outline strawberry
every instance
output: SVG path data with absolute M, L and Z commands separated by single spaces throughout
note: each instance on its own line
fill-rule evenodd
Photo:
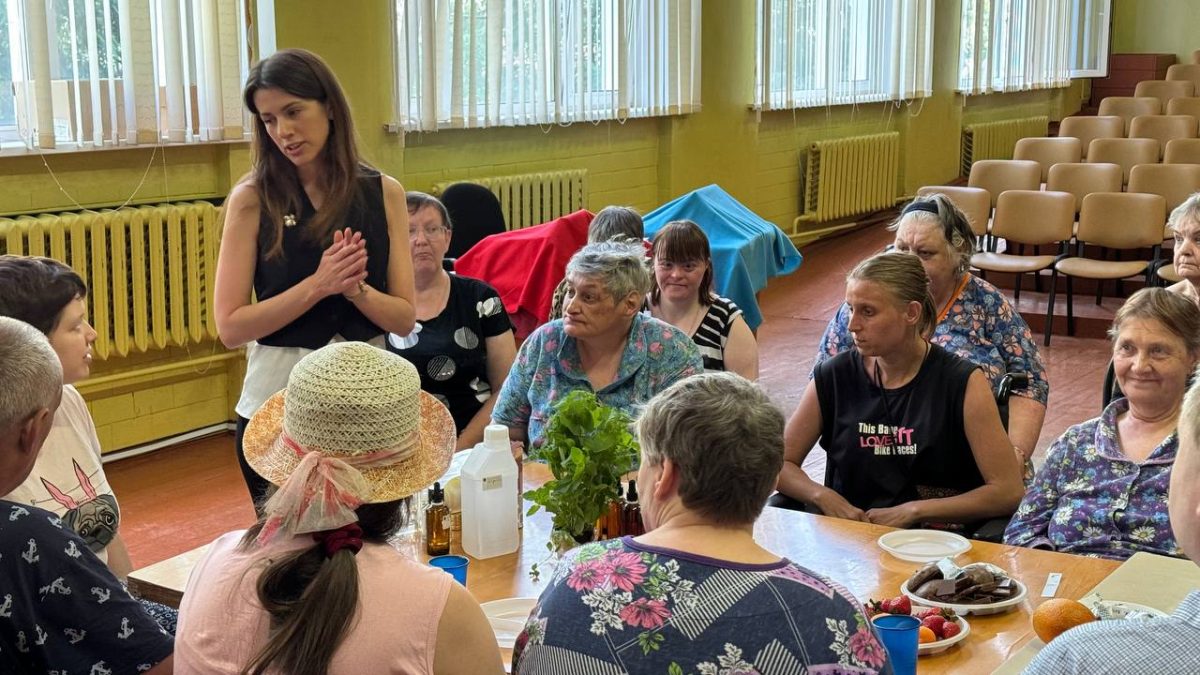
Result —
M 944 638 L 943 631 L 943 626 L 948 623 L 945 618 L 939 615 L 934 614 L 923 618 L 921 623 L 932 630 L 939 638 L 939 639 Z
M 890 601 L 890 614 L 910 615 L 912 610 L 911 600 L 905 596 L 898 596 Z
M 942 639 L 949 639 L 959 634 L 962 630 L 960 625 L 955 622 L 948 621 L 943 624 L 941 635 Z
M 923 620 L 928 617 L 935 616 L 940 616 L 942 610 L 935 608 L 917 608 L 912 615 L 917 618 Z
M 884 607 L 884 604 L 888 601 L 879 601 L 871 599 L 866 603 L 864 608 L 868 619 L 869 619 L 877 615 L 888 613 Z

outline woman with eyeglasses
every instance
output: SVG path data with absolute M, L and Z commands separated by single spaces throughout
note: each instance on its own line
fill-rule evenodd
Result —
M 712 290 L 713 273 L 710 248 L 707 236 L 697 224 L 688 219 L 669 222 L 655 234 L 652 243 L 652 253 L 655 282 L 648 296 L 648 304 L 651 315 L 680 329 L 692 339 L 700 350 L 706 371 L 731 371 L 753 381 L 758 376 L 758 352 L 756 340 L 742 316 L 742 311 L 732 300 L 716 295 Z
M 407 192 L 408 232 L 415 286 L 416 325 L 410 335 L 388 335 L 388 348 L 414 364 L 420 374 L 422 390 L 440 399 L 451 411 L 457 430 L 457 450 L 469 448 L 481 441 L 495 403 L 495 396 L 511 367 L 516 351 L 511 323 L 497 291 L 484 281 L 447 272 L 442 265 L 453 234 L 453 225 L 445 206 L 436 198 L 421 192 Z

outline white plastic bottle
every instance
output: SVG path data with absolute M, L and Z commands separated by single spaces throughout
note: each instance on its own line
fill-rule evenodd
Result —
M 487 558 L 512 553 L 519 548 L 520 540 L 517 517 L 518 511 L 518 466 L 512 455 L 507 426 L 489 425 L 485 428 L 484 440 L 472 449 L 461 469 L 462 535 L 461 545 L 464 551 L 474 558 Z

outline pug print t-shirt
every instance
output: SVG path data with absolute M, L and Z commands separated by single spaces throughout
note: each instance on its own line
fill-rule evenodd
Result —
M 120 517 L 117 501 L 105 475 L 101 461 L 101 449 L 94 424 L 82 397 L 73 386 L 67 385 L 63 387 L 62 401 L 55 415 L 53 425 L 30 474 L 20 486 L 3 498 L 8 500 L 32 505 L 51 512 L 63 520 L 64 524 L 79 535 L 94 554 L 107 563 L 107 548 L 118 530 Z
M 420 373 L 422 389 L 438 398 L 449 407 L 459 433 L 463 430 L 500 384 L 488 381 L 486 339 L 513 329 L 497 290 L 481 280 L 450 274 L 450 290 L 446 305 L 440 314 L 428 320 L 418 320 L 413 332 L 403 337 L 391 333 L 388 337 L 388 348 L 411 362 Z

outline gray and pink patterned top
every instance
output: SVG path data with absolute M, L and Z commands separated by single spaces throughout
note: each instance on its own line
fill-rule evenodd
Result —
M 522 675 L 577 675 L 598 673 L 735 675 L 755 673 L 873 674 L 894 672 L 883 646 L 860 605 L 843 587 L 786 560 L 766 565 L 736 564 L 672 550 L 644 546 L 629 537 L 584 545 L 567 554 L 531 614 L 513 649 L 513 672 Z
M 1120 449 L 1116 423 L 1118 416 L 1128 410 L 1128 400 L 1121 398 L 1110 403 L 1101 416 L 1071 427 L 1052 444 L 1045 463 L 1039 471 L 1006 530 L 1004 539 L 1007 544 L 1115 559 L 1125 559 L 1140 551 L 1169 556 L 1183 556 L 1170 527 L 1167 503 L 1169 478 L 1178 447 L 1178 434 L 1172 433 L 1139 464 L 1126 457 Z

